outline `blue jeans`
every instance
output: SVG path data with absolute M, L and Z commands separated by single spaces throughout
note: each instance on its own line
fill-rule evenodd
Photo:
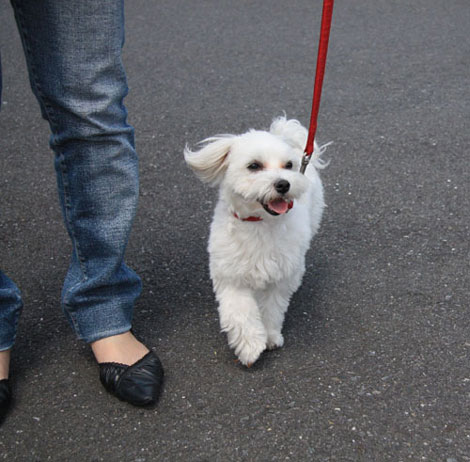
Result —
M 71 239 L 73 248 L 70 266 L 63 285 L 62 300 L 63 310 L 79 338 L 89 342 L 128 331 L 131 327 L 133 305 L 141 290 L 141 280 L 124 262 L 124 255 L 138 200 L 138 161 L 134 146 L 134 130 L 127 123 L 127 112 L 122 102 L 128 91 L 121 53 L 124 40 L 123 0 L 11 0 L 26 57 L 31 86 L 39 102 L 42 115 L 49 123 L 51 131 L 50 145 L 54 153 L 59 196 L 66 227 Z M 7 276 L 0 272 L 0 351 L 10 348 L 15 341 L 16 327 L 22 304 L 19 290 Z

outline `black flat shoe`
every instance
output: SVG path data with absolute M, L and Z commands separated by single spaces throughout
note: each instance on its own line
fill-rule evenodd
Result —
M 131 366 L 113 362 L 103 363 L 99 363 L 100 373 L 100 380 L 106 390 L 121 400 L 128 402 L 136 406 L 144 406 L 156 403 L 159 397 L 163 381 L 164 371 L 161 363 L 158 357 L 151 351 L 142 358 Z
M 11 388 L 8 379 L 2 379 L 0 382 L 0 423 L 1 423 L 7 412 L 10 406 L 12 397 Z

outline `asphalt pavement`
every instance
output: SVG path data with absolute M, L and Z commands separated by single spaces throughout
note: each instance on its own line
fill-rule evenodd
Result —
M 249 371 L 236 363 L 219 326 L 205 248 L 216 192 L 203 186 L 184 165 L 182 149 L 216 133 L 240 133 L 250 128 L 265 128 L 282 113 L 308 124 L 322 2 L 303 0 L 190 0 L 154 1 L 134 0 L 126 2 L 127 24 L 125 59 L 131 93 L 126 101 L 140 156 L 141 199 L 126 260 L 144 279 L 144 291 L 135 309 L 134 328 L 137 335 L 158 353 L 166 369 L 166 385 L 158 407 L 147 410 L 134 408 L 107 395 L 99 382 L 97 367 L 87 346 L 76 340 L 60 310 L 60 292 L 71 250 L 59 210 L 47 125 L 30 90 L 21 45 L 8 2 L 0 3 L 0 38 L 4 79 L 3 103 L 0 118 L 0 258 L 1 268 L 19 284 L 26 302 L 11 366 L 15 405 L 0 431 L 0 460 L 35 461 L 374 461 L 414 461 L 459 462 L 470 461 L 469 177 L 470 122 L 470 6 L 467 0 L 378 0 L 336 1 L 317 137 L 320 143 L 333 141 L 325 156 L 331 163 L 322 173 L 328 205 L 320 231 L 312 243 L 304 283 L 292 301 L 284 327 L 285 347 L 265 354 Z

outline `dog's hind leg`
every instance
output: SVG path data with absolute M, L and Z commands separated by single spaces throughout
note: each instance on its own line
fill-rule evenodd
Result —
M 252 290 L 230 286 L 221 287 L 218 285 L 216 292 L 216 296 L 219 303 L 219 311 L 220 323 L 222 331 L 227 333 L 228 342 L 230 347 L 234 349 L 237 356 L 242 364 L 250 366 L 257 360 L 262 352 L 266 349 L 267 333 L 262 321 L 260 312 Z

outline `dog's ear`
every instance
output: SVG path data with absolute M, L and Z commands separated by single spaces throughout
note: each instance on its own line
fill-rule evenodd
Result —
M 281 116 L 275 119 L 274 119 L 270 127 L 270 133 L 271 133 L 282 138 L 291 145 L 296 148 L 303 150 L 306 144 L 308 133 L 307 129 L 300 124 L 300 122 L 294 119 L 287 120 L 285 116 Z
M 184 156 L 187 163 L 201 180 L 213 186 L 218 185 L 221 181 L 224 175 L 227 165 L 227 157 L 229 154 L 235 135 L 220 135 L 209 138 L 200 143 L 205 145 L 198 151 L 192 151 L 186 146 L 184 150 Z

